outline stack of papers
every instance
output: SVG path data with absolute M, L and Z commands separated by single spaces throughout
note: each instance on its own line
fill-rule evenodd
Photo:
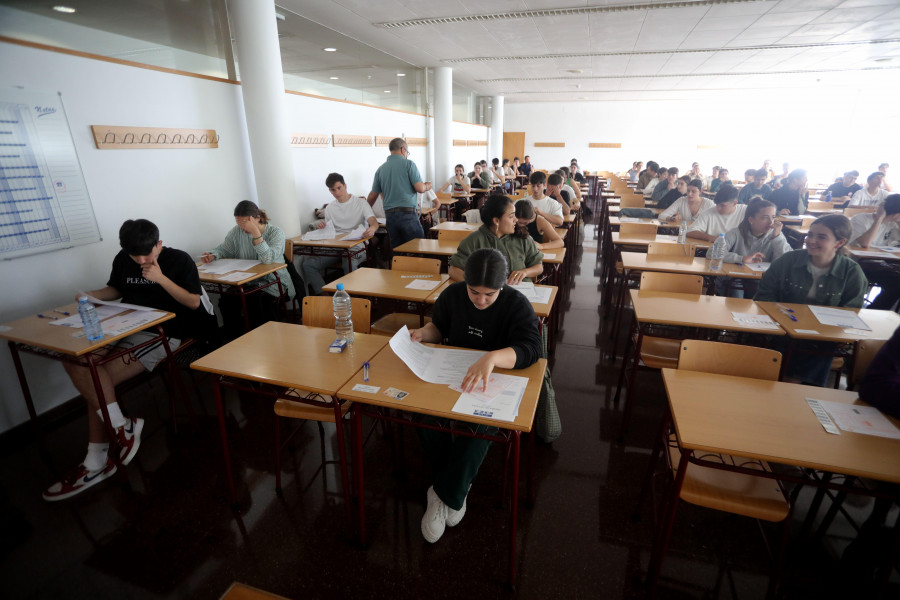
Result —
M 745 266 L 749 269 L 753 271 L 764 272 L 770 267 L 771 263 L 767 262 L 761 262 L 759 263 L 746 263 Z
M 324 227 L 306 233 L 301 236 L 301 239 L 307 241 L 327 240 L 336 238 L 336 233 L 334 225 L 332 221 L 326 221 Z
M 241 259 L 220 259 L 209 263 L 200 265 L 197 271 L 212 275 L 222 275 L 236 271 L 244 271 L 257 265 L 261 264 L 259 260 Z
M 877 409 L 873 407 L 821 400 L 814 400 L 807 397 L 807 401 L 812 406 L 816 405 L 824 409 L 842 431 L 896 439 L 900 439 L 900 431 Z
M 359 225 L 340 239 L 345 240 L 353 240 L 362 239 L 363 235 L 367 228 L 365 225 Z
M 440 279 L 436 280 L 420 279 L 415 279 L 405 286 L 404 287 L 409 289 L 426 290 L 432 290 L 442 283 Z
M 547 304 L 550 300 L 552 289 L 549 287 L 537 287 L 531 282 L 523 282 L 519 284 L 508 286 L 519 291 L 532 303 L 541 304 Z
M 732 312 L 733 319 L 742 325 L 755 328 L 777 330 L 781 328 L 769 315 L 761 315 L 750 313 L 746 313 Z
M 857 313 L 851 310 L 838 308 L 810 305 L 809 309 L 821 324 L 826 325 L 844 328 L 850 328 L 871 331 L 871 328 L 861 319 Z

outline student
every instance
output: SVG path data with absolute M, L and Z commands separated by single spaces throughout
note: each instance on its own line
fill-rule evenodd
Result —
M 581 200 L 581 189 L 579 184 L 572 177 L 568 167 L 563 166 L 555 172 L 562 177 L 562 185 L 561 189 L 568 193 L 568 197 L 567 204 L 573 208 L 580 206 Z
M 633 163 L 632 167 L 626 174 L 628 178 L 630 183 L 638 183 L 641 170 L 642 170 L 643 162 L 637 161 Z
M 737 205 L 738 190 L 734 186 L 726 185 L 720 188 L 714 199 L 715 206 L 700 213 L 688 229 L 687 237 L 714 243 L 720 233 L 724 233 L 738 226 L 743 220 L 747 205 Z
M 712 191 L 712 186 L 713 182 L 717 180 L 718 178 L 719 171 L 721 167 L 717 165 L 713 167 L 711 176 L 710 176 L 704 180 L 706 190 Z
M 896 247 L 900 246 L 900 194 L 892 194 L 887 197 L 874 213 L 861 213 L 854 216 L 851 220 L 852 231 L 850 245 L 865 248 L 872 246 L 883 246 Z M 875 260 L 866 258 L 861 264 L 868 280 L 882 288 L 879 294 L 867 308 L 876 309 L 891 310 L 900 298 L 900 263 L 896 260 Z
M 639 193 L 642 193 L 651 180 L 657 177 L 659 166 L 655 161 L 648 161 L 646 168 L 639 176 L 635 190 Z
M 783 215 L 787 214 L 796 215 L 804 214 L 808 202 L 807 179 L 806 171 L 802 169 L 794 169 L 787 177 L 780 188 L 774 190 L 767 199 L 775 203 L 778 215 Z
M 544 194 L 545 185 L 547 181 L 546 175 L 541 172 L 536 172 L 531 175 L 530 180 L 531 194 L 523 199 L 529 200 L 534 206 L 537 214 L 543 217 L 556 227 L 561 227 L 564 221 L 563 212 L 563 205 L 566 203 L 555 200 Z
M 571 177 L 576 183 L 580 184 L 585 181 L 585 176 L 581 171 L 579 166 L 576 162 L 572 162 L 569 167 Z
M 699 162 L 693 162 L 691 169 L 686 175 L 690 180 L 697 179 L 703 180 L 703 176 L 700 170 Z
M 715 206 L 714 202 L 707 198 L 703 197 L 701 193 L 703 184 L 702 180 L 696 179 L 687 184 L 686 193 L 684 197 L 680 198 L 662 212 L 659 216 L 660 221 L 680 223 L 682 220 L 687 221 L 693 221 L 698 217 L 700 213 Z
M 719 190 L 722 185 L 732 185 L 731 181 L 729 177 L 729 173 L 728 169 L 724 168 L 720 168 L 718 172 L 717 178 L 711 182 L 710 187 L 711 192 L 715 193 Z
M 882 173 L 883 177 L 881 183 L 881 188 L 889 193 L 893 191 L 891 185 L 887 181 L 886 177 L 889 167 L 889 163 L 883 163 L 878 166 L 878 171 Z
M 197 269 L 192 258 L 185 252 L 163 246 L 157 226 L 145 219 L 125 221 L 119 231 L 120 250 L 113 260 L 111 273 L 106 287 L 87 293 L 98 299 L 108 301 L 120 299 L 124 302 L 175 313 L 176 317 L 162 324 L 170 349 L 175 350 L 184 338 L 193 336 L 199 320 L 194 312 L 201 306 L 201 288 Z M 80 493 L 115 474 L 118 466 L 109 455 L 109 439 L 90 370 L 85 366 L 63 361 L 63 367 L 88 406 L 89 443 L 84 461 L 44 491 L 43 498 L 48 501 L 59 501 Z M 138 451 L 144 422 L 142 418 L 126 418 L 116 400 L 115 387 L 145 371 L 152 371 L 167 354 L 161 341 L 96 367 L 96 369 L 112 427 L 115 431 L 115 450 L 122 465 L 128 465 Z M 127 348 L 137 346 L 157 336 L 156 331 L 141 331 L 116 342 L 115 346 Z
M 853 195 L 863 187 L 856 182 L 859 175 L 859 171 L 853 170 L 844 173 L 841 179 L 832 184 L 827 188 L 826 192 L 831 192 L 832 196 L 831 201 L 837 204 L 848 203 Z
M 239 259 L 258 260 L 263 264 L 284 264 L 285 236 L 281 229 L 269 223 L 266 213 L 248 199 L 238 203 L 233 212 L 236 224 L 217 247 L 201 256 L 202 263 L 209 263 L 217 259 Z M 247 316 L 252 329 L 275 318 L 280 296 L 278 284 L 265 287 L 262 293 L 252 294 L 246 297 Z M 223 294 L 219 298 L 219 307 L 222 314 L 226 337 L 232 338 L 239 337 L 243 332 L 242 305 L 239 295 Z M 287 298 L 291 298 L 296 294 L 287 269 L 282 269 L 256 280 L 252 284 L 260 285 L 279 280 Z
M 490 188 L 491 180 L 490 174 L 485 172 L 481 163 L 480 162 L 476 162 L 473 167 L 473 171 L 467 175 L 471 182 L 471 188 L 476 188 L 482 190 L 487 190 Z
M 458 194 L 465 193 L 469 193 L 471 188 L 471 179 L 465 174 L 463 165 L 458 163 L 455 167 L 455 175 L 449 178 L 445 184 L 440 188 L 439 192 L 443 193 L 448 187 L 452 187 L 451 193 Z
M 868 176 L 866 186 L 853 194 L 849 204 L 852 207 L 856 207 L 877 206 L 881 204 L 887 196 L 888 192 L 880 187 L 884 176 L 881 172 L 876 171 Z
M 846 255 L 846 245 L 851 235 L 850 221 L 844 215 L 828 215 L 816 219 L 811 225 L 806 240 L 806 248 L 786 253 L 773 262 L 760 281 L 755 300 L 785 303 L 798 303 L 824 306 L 858 308 L 862 306 L 868 283 L 860 266 Z M 786 378 L 792 381 L 820 386 L 825 386 L 830 371 L 835 343 L 805 342 L 796 344 L 789 360 L 785 367 Z
M 648 181 L 642 192 L 643 196 L 645 200 L 650 200 L 655 189 L 663 182 L 667 180 L 668 169 L 664 167 L 658 167 L 656 171 L 656 175 Z
M 858 390 L 860 399 L 890 416 L 900 419 L 900 328 L 897 328 L 891 337 L 876 354 L 859 385 Z
M 533 171 L 533 166 L 530 160 L 530 156 L 525 155 L 523 164 L 519 168 L 519 174 L 524 176 L 530 177 Z
M 441 343 L 445 341 L 448 345 L 485 351 L 484 355 L 469 368 L 460 385 L 467 391 L 484 389 L 494 368 L 521 369 L 529 367 L 542 356 L 542 343 L 537 327 L 537 319 L 530 303 L 520 292 L 505 285 L 510 278 L 507 262 L 501 253 L 493 249 L 480 249 L 473 252 L 465 262 L 465 280 L 450 285 L 438 298 L 434 306 L 432 321 L 421 328 L 409 331 L 412 342 Z M 417 432 L 432 470 L 434 484 L 427 490 L 427 507 L 421 523 L 423 537 L 430 543 L 436 542 L 444 533 L 445 527 L 458 525 L 466 511 L 466 497 L 490 445 L 490 441 L 417 427 Z M 423 423 L 444 426 L 448 420 L 434 417 L 422 417 Z M 478 425 L 478 433 L 492 433 L 496 429 Z M 489 201 L 502 196 L 493 196 Z
M 764 169 L 760 169 L 752 172 L 754 175 L 744 174 L 751 179 L 747 184 L 740 189 L 738 200 L 739 204 L 748 204 L 752 198 L 758 196 L 766 200 L 772 192 L 771 188 L 765 183 L 766 173 Z
M 667 209 L 680 199 L 686 196 L 689 182 L 691 181 L 689 176 L 685 175 L 686 176 L 676 179 L 675 189 L 670 189 L 667 193 L 658 200 L 655 208 L 664 210 Z
M 505 186 L 506 181 L 505 176 L 501 167 L 499 158 L 494 158 L 490 169 L 492 181 L 493 184 L 499 184 Z
M 569 215 L 571 211 L 570 207 L 573 201 L 574 194 L 564 188 L 564 176 L 558 171 L 548 176 L 547 180 L 546 191 L 547 197 L 551 198 L 559 203 L 564 216 Z
M 670 167 L 669 169 L 660 169 L 659 183 L 654 189 L 652 195 L 651 193 L 650 201 L 658 206 L 658 202 L 671 191 L 676 189 L 679 170 L 675 167 Z M 665 177 L 661 174 L 665 171 Z
M 782 234 L 783 223 L 776 220 L 774 204 L 761 198 L 754 198 L 747 207 L 744 218 L 738 227 L 727 231 L 725 235 L 726 248 L 724 262 L 737 264 L 770 263 L 792 249 Z M 725 290 L 731 288 L 733 297 L 753 296 L 756 291 L 756 282 L 752 280 L 735 279 L 727 277 L 716 277 L 717 290 L 721 296 Z M 741 283 L 741 291 L 731 286 L 736 283 Z
M 517 174 L 515 170 L 510 166 L 510 159 L 503 159 L 502 166 L 503 174 L 507 182 L 511 186 L 513 190 L 521 187 L 521 184 L 516 180 Z
M 543 255 L 530 237 L 515 236 L 517 224 L 514 205 L 508 197 L 500 195 L 489 196 L 480 211 L 483 224 L 480 228 L 461 240 L 456 253 L 450 258 L 449 277 L 455 281 L 463 281 L 466 261 L 475 250 L 482 248 L 496 248 L 503 254 L 511 270 L 508 280 L 508 284 L 516 284 L 539 277 L 543 271 L 542 261 Z
M 523 230 L 530 236 L 539 250 L 544 250 L 564 247 L 564 242 L 555 229 L 547 220 L 535 213 L 534 208 L 530 201 L 522 199 L 515 203 L 515 211 L 518 227 L 516 234 L 521 236 Z

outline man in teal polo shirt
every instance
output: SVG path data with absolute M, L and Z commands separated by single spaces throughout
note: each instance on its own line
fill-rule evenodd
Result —
M 409 153 L 406 141 L 402 138 L 394 138 L 389 145 L 390 155 L 382 166 L 375 173 L 372 189 L 367 198 L 370 205 L 382 194 L 386 220 L 386 226 L 393 248 L 415 238 L 424 238 L 424 233 L 417 212 L 417 194 L 432 190 L 432 182 L 423 182 L 415 163 L 408 159 Z

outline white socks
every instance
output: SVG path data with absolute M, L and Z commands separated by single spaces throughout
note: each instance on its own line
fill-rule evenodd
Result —
M 90 442 L 88 446 L 87 454 L 83 462 L 88 471 L 93 472 L 97 471 L 105 467 L 107 460 L 109 445 L 108 443 L 96 443 Z
M 125 426 L 127 422 L 117 402 L 115 402 L 107 405 L 107 410 L 109 414 L 111 424 L 115 428 L 117 428 Z M 96 411 L 102 422 L 103 419 L 102 410 L 99 409 Z

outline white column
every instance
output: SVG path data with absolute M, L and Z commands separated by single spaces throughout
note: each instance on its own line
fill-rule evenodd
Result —
M 502 165 L 503 155 L 503 140 L 504 100 L 504 96 L 493 96 L 491 100 L 492 109 L 490 129 L 489 152 L 488 162 L 490 163 L 493 158 L 499 158 Z
M 440 188 L 447 179 L 454 173 L 452 157 L 452 79 L 452 68 L 446 67 L 439 67 L 434 69 L 435 73 L 434 82 L 435 89 L 434 96 L 434 167 L 433 180 L 436 190 Z
M 274 224 L 282 228 L 288 237 L 300 233 L 300 213 L 290 152 L 286 102 L 274 3 L 262 1 L 228 0 L 227 5 L 235 39 L 243 100 L 258 203 L 268 213 Z

